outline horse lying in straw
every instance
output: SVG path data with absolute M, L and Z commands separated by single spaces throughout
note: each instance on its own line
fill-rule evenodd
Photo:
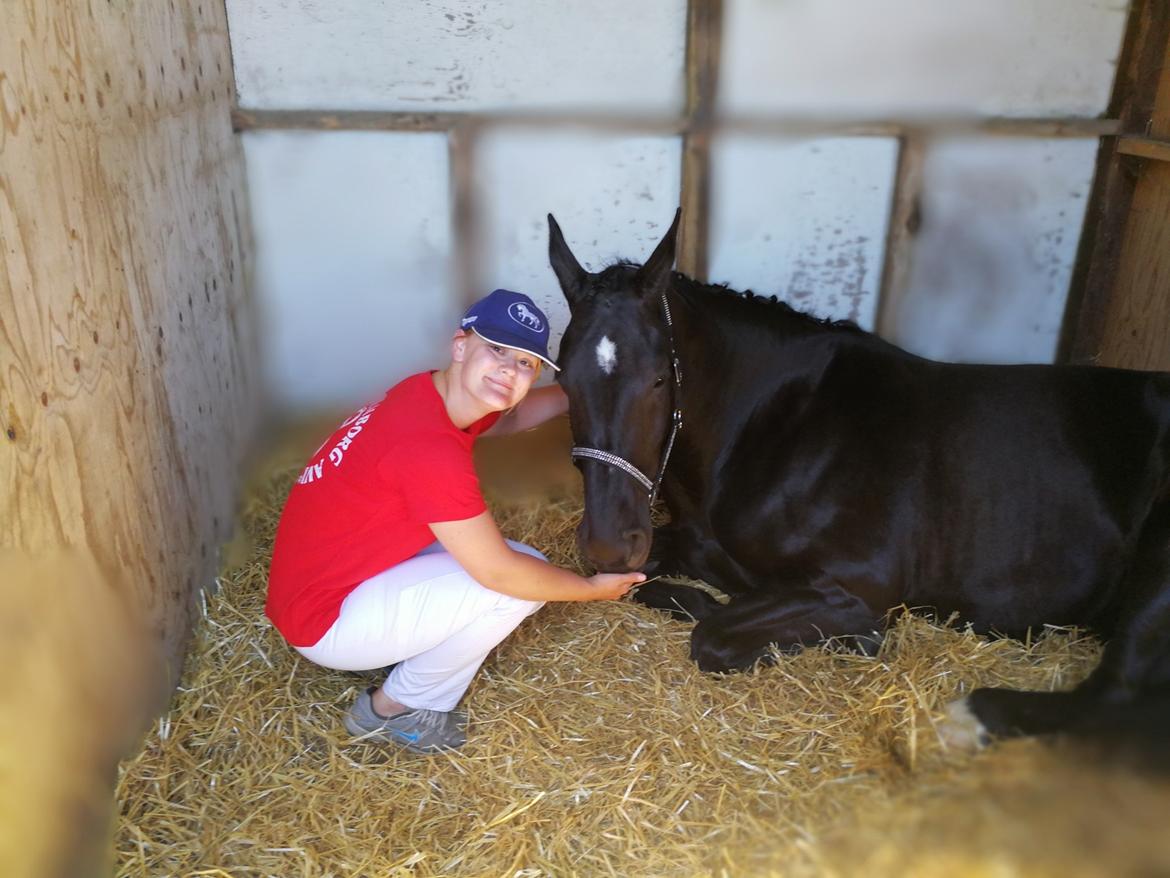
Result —
M 672 271 L 678 214 L 644 267 L 622 262 L 591 274 L 579 265 L 550 214 L 550 261 L 572 312 L 560 351 L 560 381 L 569 396 L 575 459 L 584 476 L 586 506 L 577 536 L 584 555 L 601 571 L 643 569 L 649 574 L 678 574 L 705 581 L 731 597 L 725 606 L 701 590 L 659 580 L 639 588 L 635 600 L 696 622 L 690 653 L 705 672 L 745 668 L 770 653 L 841 637 L 872 647 L 891 609 L 902 605 L 958 615 L 977 630 L 1019 635 L 1041 624 L 1088 626 L 1109 639 L 1098 669 L 1074 691 L 1051 693 L 989 688 L 975 690 L 956 713 L 972 723 L 967 733 L 1036 734 L 1063 730 L 1102 710 L 1133 703 L 1146 693 L 1170 690 L 1170 375 L 1085 367 L 961 365 L 929 361 L 908 353 L 849 323 L 816 320 L 781 303 L 697 282 Z M 651 530 L 650 507 L 660 488 L 671 524 Z

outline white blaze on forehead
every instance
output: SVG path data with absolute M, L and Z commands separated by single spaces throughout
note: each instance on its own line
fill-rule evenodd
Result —
M 616 345 L 607 336 L 603 336 L 596 347 L 597 362 L 605 374 L 610 374 L 616 364 Z

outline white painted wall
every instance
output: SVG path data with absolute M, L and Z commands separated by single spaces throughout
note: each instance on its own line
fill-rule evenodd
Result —
M 554 331 L 554 352 L 568 320 L 568 309 L 548 261 L 548 213 L 553 213 L 575 255 L 584 267 L 596 271 L 620 258 L 644 261 L 669 227 L 679 203 L 680 170 L 680 143 L 677 137 L 644 138 L 598 134 L 572 129 L 543 132 L 501 130 L 483 140 L 476 177 L 485 211 L 484 292 L 502 286 L 528 293 L 547 313 Z
M 441 134 L 266 132 L 245 134 L 244 141 L 256 254 L 256 287 L 265 331 L 263 357 L 267 385 L 278 407 L 289 410 L 338 407 L 366 401 L 409 373 L 435 364 L 445 351 L 444 343 L 458 320 L 456 297 L 451 294 L 448 162 L 446 138 Z
M 941 360 L 996 362 L 1051 362 L 1055 352 L 1072 269 L 1094 171 L 1097 146 L 1096 140 L 975 139 L 943 140 L 930 148 L 925 169 L 921 227 L 913 248 L 910 286 L 896 316 L 895 342 L 921 355 Z
M 448 146 L 442 134 L 255 133 L 244 136 L 257 244 L 259 294 L 268 322 L 265 357 L 271 391 L 282 408 L 332 407 L 367 398 L 409 371 L 439 364 L 463 298 L 452 286 Z M 678 113 L 684 91 L 685 0 L 565 4 L 528 0 L 227 0 L 240 103 L 244 108 L 606 112 L 638 115 Z M 1106 107 L 1128 4 L 1118 0 L 728 0 L 718 109 L 725 114 L 869 118 L 943 112 L 964 115 L 1093 116 Z M 937 142 L 929 147 L 923 219 L 895 340 L 924 355 L 957 360 L 1044 361 L 1052 357 L 1093 169 L 1094 142 L 969 139 Z M 711 279 L 782 297 L 816 314 L 873 323 L 896 159 L 894 142 L 881 138 L 766 139 L 727 134 L 713 148 Z M 483 231 L 479 286 L 522 288 L 551 313 L 555 348 L 568 315 L 547 262 L 546 213 L 554 211 L 578 257 L 593 270 L 618 257 L 645 259 L 679 204 L 681 145 L 679 137 L 600 134 L 583 128 L 488 128 L 478 141 L 474 170 Z
M 524 0 L 226 0 L 240 105 L 260 109 L 372 109 L 413 111 L 555 108 L 562 109 L 600 108 L 671 113 L 682 106 L 686 0 L 657 0 L 653 3 L 601 0 L 577 4 Z
M 727 135 L 716 140 L 713 150 L 713 195 L 709 275 L 713 281 L 767 295 L 775 294 L 797 308 L 822 317 L 853 320 L 864 328 L 873 329 L 897 154 L 897 142 L 888 138 L 839 138 L 792 141 Z
M 1129 7 L 1125 0 L 726 0 L 720 101 L 723 111 L 738 113 L 882 116 L 921 113 L 1027 116 L 1095 115 L 1105 110 Z

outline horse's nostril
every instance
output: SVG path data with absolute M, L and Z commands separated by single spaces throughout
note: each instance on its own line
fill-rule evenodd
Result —
M 641 529 L 627 530 L 623 535 L 624 540 L 628 548 L 628 560 L 632 566 L 641 566 L 647 556 L 648 540 L 646 532 Z

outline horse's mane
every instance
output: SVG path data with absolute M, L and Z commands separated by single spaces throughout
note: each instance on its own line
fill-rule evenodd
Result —
M 730 305 L 720 309 L 720 314 L 734 318 L 736 311 L 754 323 L 765 322 L 775 324 L 780 328 L 789 327 L 794 319 L 812 327 L 851 331 L 861 335 L 872 335 L 852 321 L 845 319 L 820 318 L 794 308 L 776 295 L 761 295 L 749 290 L 741 291 L 730 288 L 727 284 L 703 283 L 675 270 L 671 275 L 675 289 L 689 296 Z M 637 270 L 641 264 L 618 258 L 598 273 L 604 289 L 618 289 L 627 270 Z
M 673 279 L 676 287 L 692 295 L 723 303 L 735 303 L 732 307 L 741 310 L 755 323 L 762 320 L 790 326 L 793 319 L 812 327 L 828 328 L 855 332 L 864 335 L 870 335 L 852 320 L 844 319 L 820 318 L 795 308 L 775 295 L 761 295 L 749 290 L 740 291 L 731 288 L 726 284 L 702 283 L 678 272 L 673 272 Z M 728 313 L 730 309 L 724 308 L 721 313 Z

